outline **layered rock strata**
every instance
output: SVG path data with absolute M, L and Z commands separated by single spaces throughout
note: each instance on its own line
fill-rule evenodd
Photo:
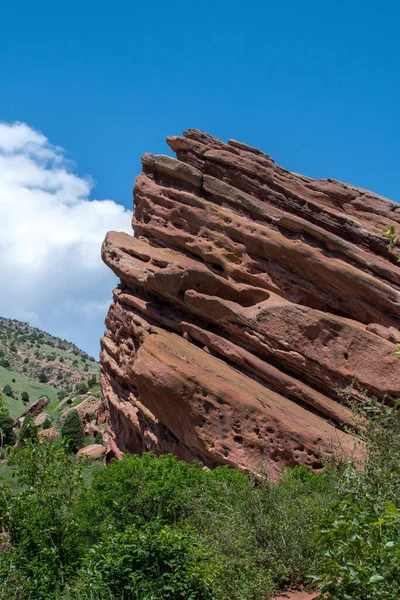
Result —
M 365 393 L 389 402 L 400 395 L 400 360 L 393 356 L 400 339 L 400 269 L 381 229 L 386 226 L 400 227 L 400 206 L 372 193 L 330 179 L 315 180 L 285 170 L 260 151 L 231 139 L 227 144 L 197 130 L 189 130 L 181 137 L 169 137 L 168 144 L 176 152 L 177 160 L 166 156 L 143 155 L 143 172 L 135 182 L 133 227 L 135 236 L 111 231 L 103 243 L 102 258 L 121 280 L 108 313 L 101 354 L 101 382 L 113 454 L 153 450 L 158 453 L 171 452 L 188 461 L 199 459 L 209 466 L 228 464 L 256 472 L 267 470 L 273 475 L 285 465 L 304 463 L 313 469 L 321 468 L 321 457 L 339 449 L 351 453 L 355 441 L 345 430 L 353 421 L 344 401 L 343 389 L 359 401 Z

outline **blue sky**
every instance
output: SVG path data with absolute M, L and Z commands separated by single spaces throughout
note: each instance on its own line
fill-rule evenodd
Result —
M 44 134 L 53 145 L 60 146 L 75 163 L 74 172 L 82 177 L 90 175 L 97 184 L 89 191 L 89 198 L 109 198 L 131 209 L 133 181 L 140 169 L 140 157 L 143 152 L 169 153 L 164 137 L 194 126 L 224 139 L 235 138 L 263 149 L 285 167 L 315 177 L 334 177 L 399 200 L 398 163 L 400 152 L 400 45 L 398 31 L 400 12 L 398 2 L 332 2 L 298 1 L 208 2 L 94 2 L 90 0 L 58 3 L 41 0 L 2 3 L 0 18 L 0 120 L 9 123 L 19 121 Z M 95 349 L 100 325 L 95 325 L 89 342 L 76 341 Z M 70 333 L 67 322 L 61 331 Z

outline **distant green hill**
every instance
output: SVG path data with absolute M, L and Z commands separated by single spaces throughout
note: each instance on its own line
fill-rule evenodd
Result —
M 45 395 L 53 402 L 58 401 L 58 392 L 63 391 L 70 395 L 87 391 L 88 386 L 99 382 L 99 363 L 93 358 L 73 344 L 31 326 L 27 323 L 0 317 L 0 392 L 3 396 L 12 416 L 17 417 L 26 407 L 22 400 L 23 391 L 28 393 L 30 403 Z M 11 386 L 12 396 L 4 394 L 4 386 Z

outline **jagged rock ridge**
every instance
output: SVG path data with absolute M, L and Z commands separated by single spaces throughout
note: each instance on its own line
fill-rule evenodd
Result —
M 101 352 L 102 390 L 109 417 L 112 452 L 170 451 L 187 460 L 199 459 L 209 466 L 225 463 L 254 471 L 265 469 L 274 474 L 284 465 L 303 463 L 316 470 L 321 467 L 321 454 L 329 454 L 339 444 L 344 451 L 351 451 L 353 439 L 343 428 L 351 423 L 351 414 L 341 401 L 341 390 L 353 384 L 353 395 L 357 396 L 356 387 L 383 400 L 400 396 L 399 360 L 392 356 L 400 339 L 400 270 L 383 234 L 382 227 L 400 224 L 400 206 L 372 193 L 330 179 L 316 180 L 286 171 L 261 151 L 232 140 L 227 144 L 197 130 L 188 130 L 183 137 L 170 137 L 167 141 L 178 157 L 143 155 L 143 173 L 137 178 L 134 191 L 134 237 L 123 233 L 109 232 L 103 245 L 103 259 L 121 280 L 108 314 Z

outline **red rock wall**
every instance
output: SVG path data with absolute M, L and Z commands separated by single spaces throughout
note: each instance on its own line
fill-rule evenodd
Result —
M 103 396 L 109 415 L 112 452 L 170 451 L 189 461 L 198 458 L 209 466 L 225 463 L 254 471 L 266 469 L 275 474 L 282 466 L 304 463 L 316 470 L 321 467 L 321 454 L 328 454 L 338 447 L 350 452 L 354 441 L 342 428 L 352 422 L 350 412 L 340 401 L 343 389 L 353 384 L 352 396 L 359 398 L 358 388 L 381 399 L 400 396 L 400 361 L 392 356 L 400 339 L 400 271 L 394 252 L 390 252 L 382 228 L 392 224 L 400 228 L 400 206 L 364 190 L 332 180 L 316 180 L 286 171 L 262 152 L 235 141 L 223 142 L 194 129 L 167 140 L 179 160 L 164 156 L 143 155 L 143 172 L 135 182 L 133 227 L 136 237 L 111 231 L 103 244 L 103 259 L 121 280 L 108 314 L 101 355 Z

